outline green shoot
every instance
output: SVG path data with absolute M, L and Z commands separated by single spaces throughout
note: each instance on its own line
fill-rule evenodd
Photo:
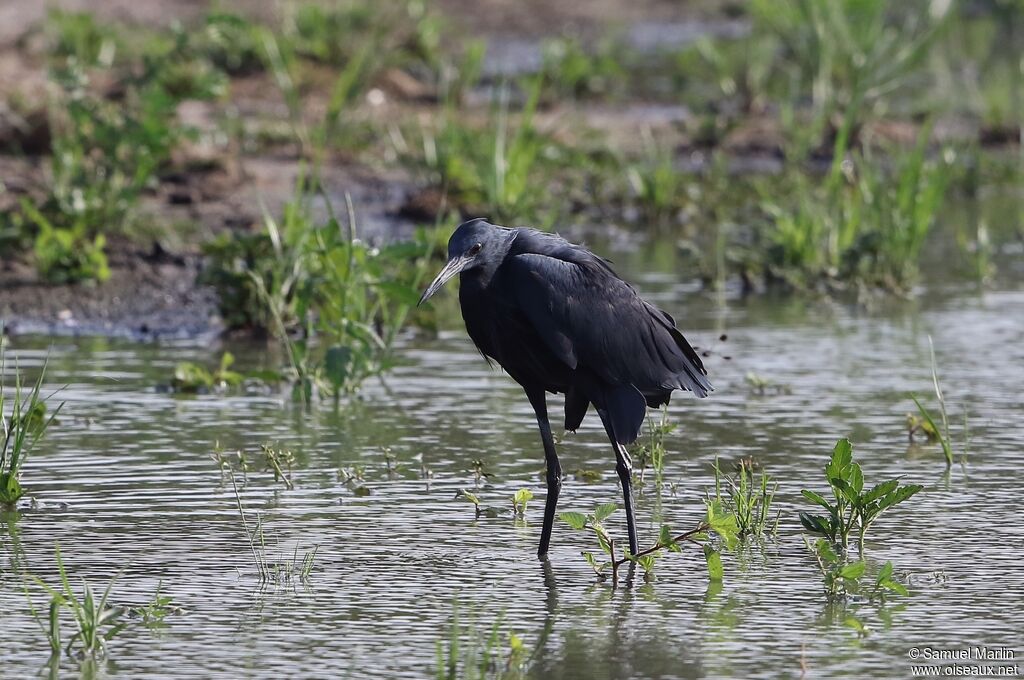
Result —
M 847 549 L 850 535 L 856 528 L 859 554 L 863 556 L 865 534 L 873 522 L 886 510 L 908 499 L 923 489 L 920 485 L 899 485 L 899 479 L 894 479 L 880 483 L 865 491 L 863 474 L 859 465 L 853 461 L 851 443 L 846 439 L 842 439 L 836 444 L 829 462 L 825 468 L 825 475 L 833 494 L 834 502 L 813 491 L 805 489 L 801 491 L 803 497 L 827 510 L 828 515 L 813 515 L 801 510 L 799 519 L 806 530 L 825 537 L 834 544 Z
M 528 501 L 532 500 L 534 497 L 533 491 L 523 488 L 516 491 L 513 497 L 512 503 L 514 515 L 521 518 L 524 517 Z
M 754 461 L 750 459 L 741 459 L 738 464 L 738 472 L 735 478 L 723 474 L 717 456 L 713 466 L 715 476 L 714 499 L 734 513 L 737 522 L 738 534 L 741 538 L 748 536 L 760 537 L 769 532 L 773 535 L 776 531 L 781 510 L 776 512 L 773 525 L 769 528 L 771 518 L 771 508 L 778 485 L 766 472 L 762 471 L 756 482 L 754 475 Z M 712 499 L 711 489 L 707 491 L 708 502 Z
M 12 398 L 6 393 L 3 381 L 5 374 L 5 357 L 0 352 L 0 506 L 12 509 L 25 493 L 20 481 L 23 467 L 30 453 L 53 422 L 63 406 L 63 402 L 47 417 L 45 400 L 40 395 L 46 368 L 45 364 L 31 390 L 24 394 L 20 372 L 15 369 L 15 390 Z M 9 417 L 5 415 L 8 398 L 11 402 Z

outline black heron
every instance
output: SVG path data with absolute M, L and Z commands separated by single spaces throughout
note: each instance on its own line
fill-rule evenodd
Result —
M 527 228 L 505 228 L 476 218 L 459 225 L 448 242 L 448 262 L 422 294 L 420 305 L 458 273 L 460 277 L 459 299 L 468 334 L 485 358 L 496 361 L 524 390 L 536 414 L 545 453 L 547 494 L 538 557 L 547 555 L 561 481 L 561 472 L 548 417 L 545 392 L 565 394 L 565 429 L 575 432 L 591 404 L 595 406 L 616 455 L 616 471 L 622 486 L 631 554 L 638 551 L 631 492 L 632 461 L 625 447 L 637 439 L 648 408 L 667 404 L 674 390 L 687 390 L 702 398 L 712 389 L 701 359 L 677 328 L 673 317 L 640 298 L 632 287 L 617 276 L 607 260 L 558 236 Z

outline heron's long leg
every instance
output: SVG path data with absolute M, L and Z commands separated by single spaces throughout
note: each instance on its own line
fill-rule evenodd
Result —
M 546 473 L 547 495 L 545 501 L 544 519 L 538 553 L 538 557 L 543 559 L 547 554 L 551 536 L 556 508 L 561 485 L 561 469 L 555 448 L 548 416 L 545 395 L 543 389 L 526 389 L 526 393 L 535 412 L 543 444 L 546 464 Z
M 638 545 L 632 499 L 631 486 L 632 464 L 631 457 L 622 444 L 618 442 L 607 413 L 603 410 L 598 410 L 599 414 L 616 456 L 617 462 L 616 469 L 623 491 L 630 551 L 634 556 L 638 551 Z

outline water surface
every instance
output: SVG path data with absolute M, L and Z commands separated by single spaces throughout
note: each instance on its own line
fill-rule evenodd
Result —
M 1015 483 L 1024 464 L 1020 366 L 1024 365 L 1024 293 L 1018 286 L 979 292 L 964 287 L 870 309 L 804 299 L 736 298 L 696 292 L 692 281 L 667 271 L 640 276 L 644 254 L 619 257 L 623 269 L 678 319 L 692 342 L 714 351 L 707 361 L 716 392 L 706 401 L 677 394 L 670 411 L 679 428 L 669 437 L 666 477 L 676 491 L 647 489 L 636 504 L 643 543 L 653 539 L 660 521 L 685 529 L 700 521 L 712 460 L 753 456 L 780 481 L 777 503 L 782 512 L 777 539 L 726 557 L 724 586 L 709 586 L 702 554 L 695 548 L 659 561 L 656 582 L 614 590 L 596 581 L 578 551 L 592 547 L 584 536 L 557 525 L 547 568 L 535 559 L 543 499 L 542 457 L 531 411 L 516 384 L 484 363 L 457 326 L 432 339 L 409 335 L 401 344 L 402 366 L 338 413 L 326 404 L 306 410 L 275 393 L 181 396 L 158 391 L 180 360 L 214 363 L 223 349 L 185 343 L 135 344 L 103 339 L 14 339 L 7 356 L 32 375 L 49 355 L 48 385 L 67 405 L 25 470 L 24 481 L 39 507 L 3 517 L 0 533 L 0 629 L 4 630 L 3 677 L 27 677 L 46 671 L 46 639 L 30 617 L 15 562 L 54 584 L 54 544 L 59 543 L 72 577 L 103 586 L 116 573 L 113 598 L 120 605 L 150 601 L 158 585 L 183 609 L 158 630 L 132 625 L 112 642 L 105 672 L 115 677 L 423 677 L 433 674 L 438 640 L 447 639 L 456 602 L 464 624 L 484 630 L 498 615 L 537 652 L 531 673 L 537 678 L 712 677 L 908 677 L 910 647 L 1010 646 L 1023 653 L 1020 619 L 1024 506 Z M 823 490 L 821 469 L 836 438 L 850 436 L 869 483 L 899 474 L 927 490 L 877 522 L 869 535 L 867 555 L 872 566 L 891 559 L 913 594 L 881 604 L 828 605 L 812 560 L 803 547 L 797 511 L 806 507 L 800 488 Z M 240 491 L 251 518 L 261 512 L 275 556 L 320 545 L 315 570 L 307 584 L 260 585 L 231 491 L 210 456 L 214 442 L 255 453 L 263 441 L 289 447 L 298 458 L 293 491 L 254 469 Z M 593 415 L 559 446 L 567 478 L 560 508 L 584 511 L 620 497 L 609 447 Z M 954 423 L 958 457 L 965 448 L 959 423 L 966 411 L 971 434 L 964 467 L 946 474 L 938 446 L 908 448 L 905 421 L 915 391 L 933 405 L 927 337 L 931 336 Z M 521 486 L 537 493 L 523 522 L 507 516 L 477 518 L 456 490 L 474 487 L 473 459 L 493 474 L 477 492 L 486 505 L 504 506 Z M 358 497 L 339 480 L 338 469 L 364 465 L 369 496 Z M 786 388 L 770 397 L 753 394 L 743 378 L 752 371 Z M 263 348 L 232 346 L 243 369 L 273 361 Z M 862 638 L 842 622 L 853 614 L 872 631 Z M 602 472 L 601 482 L 587 483 L 571 475 L 580 468 Z M 402 467 L 392 479 L 385 472 L 385 447 Z M 611 530 L 624 535 L 618 516 Z

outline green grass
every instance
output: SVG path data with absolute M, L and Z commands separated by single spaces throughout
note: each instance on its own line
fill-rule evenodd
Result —
M 70 611 L 75 624 L 75 631 L 64 646 L 65 653 L 70 657 L 76 649 L 80 656 L 94 658 L 105 655 L 108 644 L 127 624 L 121 620 L 123 609 L 108 605 L 110 592 L 116 579 L 111 579 L 104 591 L 98 596 L 88 582 L 83 581 L 81 598 L 73 591 L 62 559 L 59 546 L 56 546 L 56 561 L 60 578 L 60 585 L 53 588 L 35 576 L 31 578 L 50 595 L 51 599 L 47 616 L 45 620 L 37 612 L 26 589 L 30 611 L 46 635 L 52 654 L 59 654 L 62 646 L 61 621 L 61 611 Z
M 912 428 L 916 427 L 924 432 L 930 440 L 939 442 L 943 450 L 947 471 L 952 467 L 954 457 L 951 440 L 949 422 L 945 400 L 939 382 L 935 357 L 934 348 L 931 337 L 929 335 L 929 345 L 933 386 L 940 409 L 941 419 L 941 428 L 915 394 L 911 394 L 911 398 L 914 402 L 920 415 L 920 419 L 914 419 L 910 424 Z M 914 429 L 910 430 L 912 441 Z M 966 415 L 965 417 L 965 437 L 966 435 Z
M 638 486 L 642 489 L 646 482 L 645 477 L 648 466 L 653 469 L 655 476 L 655 488 L 660 490 L 663 481 L 666 451 L 665 440 L 678 426 L 669 419 L 667 407 L 662 407 L 657 423 L 648 413 L 645 426 L 645 435 L 628 448 L 635 465 L 634 476 Z
M 951 13 L 948 4 L 913 2 L 894 10 L 887 0 L 756 0 L 752 5 L 755 35 L 769 34 L 776 37 L 779 51 L 776 67 L 788 83 L 787 102 L 810 100 L 810 121 L 800 116 L 789 129 L 804 141 L 800 145 L 808 150 L 820 144 L 827 128 L 842 130 L 856 140 L 866 121 L 885 114 L 895 92 L 907 88 L 919 71 Z
M 107 279 L 110 274 L 104 250 L 109 235 L 131 235 L 141 195 L 156 185 L 158 172 L 169 163 L 172 150 L 187 132 L 177 123 L 176 107 L 183 99 L 215 97 L 218 88 L 187 70 L 187 45 L 179 41 L 163 52 L 145 57 L 137 72 L 119 76 L 125 89 L 122 99 L 114 101 L 97 92 L 90 84 L 90 73 L 72 56 L 52 66 L 51 79 L 59 93 L 51 108 L 52 154 L 50 161 L 50 176 L 44 198 L 37 202 L 22 200 L 19 222 L 24 233 L 22 239 L 32 244 L 36 266 L 43 278 L 56 283 Z
M 229 467 L 228 472 L 243 530 L 250 548 L 253 562 L 260 583 L 288 584 L 297 581 L 305 583 L 312 576 L 319 545 L 314 545 L 312 549 L 303 550 L 301 556 L 298 541 L 290 555 L 282 551 L 277 558 L 272 557 L 269 552 L 267 535 L 262 518 L 257 512 L 255 526 L 250 527 L 234 475 Z
M 217 288 L 225 315 L 231 327 L 255 329 L 273 336 L 285 349 L 289 364 L 286 370 L 298 399 L 309 400 L 315 393 L 335 398 L 355 392 L 368 377 L 381 374 L 390 368 L 393 343 L 418 299 L 419 289 L 438 245 L 448 236 L 447 226 L 423 227 L 412 241 L 375 246 L 360 238 L 354 206 L 346 195 L 346 211 L 341 219 L 334 213 L 331 201 L 315 179 L 299 178 L 294 199 L 285 206 L 280 221 L 264 210 L 264 233 L 259 235 L 229 234 L 212 243 L 205 249 L 211 260 L 203 279 Z M 329 215 L 325 221 L 314 220 L 311 203 L 318 194 L 328 208 Z
M 905 294 L 917 279 L 920 257 L 943 205 L 955 155 L 948 151 L 939 158 L 930 158 L 926 150 L 931 127 L 925 126 L 914 149 L 905 152 L 894 147 L 886 160 L 869 151 L 847 153 L 845 139 L 837 139 L 835 161 L 827 178 L 818 185 L 798 170 L 790 174 L 792 185 L 782 189 L 762 185 L 762 208 L 769 220 L 766 247 L 757 254 L 768 282 L 798 289 L 835 288 L 853 284 Z
M 583 159 L 537 128 L 534 120 L 543 85 L 543 77 L 533 77 L 522 84 L 525 100 L 520 108 L 513 110 L 510 103 L 512 95 L 507 85 L 501 88 L 483 125 L 465 120 L 452 105 L 443 109 L 432 124 L 423 124 L 412 133 L 418 137 L 418 144 L 402 143 L 405 162 L 422 173 L 427 181 L 444 194 L 449 202 L 464 215 L 485 216 L 498 224 L 529 224 L 542 228 L 551 226 L 565 206 L 564 198 L 556 198 L 557 186 L 572 180 L 573 170 Z
M 531 655 L 518 635 L 506 629 L 504 615 L 499 615 L 489 628 L 481 628 L 474 622 L 467 626 L 460 619 L 458 606 L 454 605 L 447 639 L 437 641 L 435 679 L 440 680 L 519 680 L 528 677 Z
M 30 454 L 53 422 L 63 405 L 59 405 L 51 414 L 47 415 L 46 400 L 40 395 L 45 372 L 45 365 L 33 386 L 26 391 L 23 385 L 20 371 L 14 370 L 15 384 L 13 395 L 5 388 L 4 381 L 6 377 L 6 359 L 0 349 L 0 501 L 0 507 L 13 508 L 25 493 L 21 483 L 22 470 Z
M 772 518 L 772 504 L 779 484 L 766 472 L 762 471 L 756 479 L 754 473 L 754 461 L 750 459 L 741 459 L 738 463 L 738 468 L 734 477 L 723 473 L 717 457 L 713 466 L 715 477 L 714 494 L 707 492 L 708 503 L 715 501 L 725 510 L 734 514 L 736 518 L 738 536 L 742 539 L 748 536 L 759 538 L 767 534 L 776 534 L 781 509 Z

